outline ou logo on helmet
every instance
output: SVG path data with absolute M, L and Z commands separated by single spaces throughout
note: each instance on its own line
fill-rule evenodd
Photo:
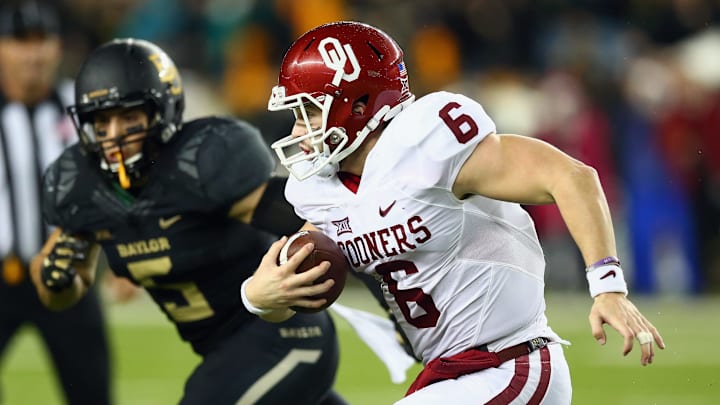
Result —
M 332 83 L 335 86 L 339 86 L 342 79 L 351 83 L 359 77 L 360 71 L 359 63 L 350 45 L 348 44 L 342 45 L 337 38 L 327 37 L 319 42 L 318 49 L 326 66 L 335 71 Z M 349 60 L 353 70 L 350 74 L 345 72 L 345 66 Z

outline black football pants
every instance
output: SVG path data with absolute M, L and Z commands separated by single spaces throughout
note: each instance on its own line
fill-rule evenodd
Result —
M 204 356 L 203 360 L 193 372 L 186 383 L 182 405 L 201 405 L 248 404 L 339 405 L 347 403 L 332 389 L 339 360 L 339 351 L 334 324 L 326 311 L 316 314 L 298 314 L 284 323 L 271 323 L 258 319 L 241 328 Z

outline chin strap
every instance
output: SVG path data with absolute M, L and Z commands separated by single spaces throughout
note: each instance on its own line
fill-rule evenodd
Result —
M 407 99 L 391 108 L 383 118 L 383 121 L 387 121 L 395 117 L 399 113 L 406 108 L 415 101 L 415 95 L 412 95 Z
M 379 127 L 381 123 L 389 121 L 415 101 L 415 96 L 413 95 L 407 99 L 398 104 L 393 107 L 386 105 L 379 109 L 367 123 L 363 129 L 357 133 L 357 136 L 352 144 L 344 148 L 341 152 L 337 154 L 335 161 L 338 162 L 342 160 L 350 154 L 355 151 L 368 135 Z

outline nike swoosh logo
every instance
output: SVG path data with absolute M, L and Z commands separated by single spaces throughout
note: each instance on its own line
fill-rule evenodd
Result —
M 384 209 L 381 207 L 379 207 L 379 214 L 381 217 L 385 217 L 394 206 L 396 202 L 396 200 L 394 200 L 391 204 Z
M 611 276 L 614 278 L 616 277 L 616 272 L 613 270 L 611 270 L 606 273 L 606 274 L 601 277 L 600 276 L 600 280 L 602 280 Z
M 180 215 L 176 215 L 174 216 L 166 219 L 161 217 L 159 220 L 159 227 L 164 230 L 167 229 L 180 220 L 181 220 L 182 216 Z

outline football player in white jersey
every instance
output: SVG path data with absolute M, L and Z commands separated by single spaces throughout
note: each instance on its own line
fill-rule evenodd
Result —
M 478 103 L 460 94 L 436 92 L 416 100 L 410 90 L 402 51 L 392 38 L 377 28 L 356 22 L 339 22 L 319 26 L 300 37 L 287 52 L 269 102 L 270 111 L 292 110 L 297 118 L 291 134 L 272 145 L 292 176 L 284 192 L 298 214 L 309 222 L 303 228 L 319 230 L 336 240 L 355 271 L 369 273 L 382 283 L 386 301 L 425 368 L 398 404 L 570 403 L 572 392 L 568 367 L 563 355 L 562 339 L 549 328 L 545 314 L 544 285 L 545 260 L 531 218 L 519 204 L 557 204 L 587 264 L 587 277 L 594 302 L 590 310 L 591 332 L 601 345 L 606 339 L 603 324 L 608 324 L 624 338 L 623 354 L 628 355 L 635 339 L 639 340 L 642 366 L 653 362 L 654 345 L 665 348 L 661 335 L 626 296 L 627 290 L 616 249 L 610 213 L 596 171 L 545 142 L 522 136 L 496 133 L 495 125 Z M 294 270 L 307 251 L 279 267 L 275 261 L 285 238 L 272 245 L 253 277 L 243 284 L 247 307 L 268 321 L 278 321 L 293 316 L 292 305 L 319 307 L 324 301 L 307 298 L 330 288 L 332 280 L 316 285 L 308 284 L 327 270 L 327 262 L 299 275 Z

